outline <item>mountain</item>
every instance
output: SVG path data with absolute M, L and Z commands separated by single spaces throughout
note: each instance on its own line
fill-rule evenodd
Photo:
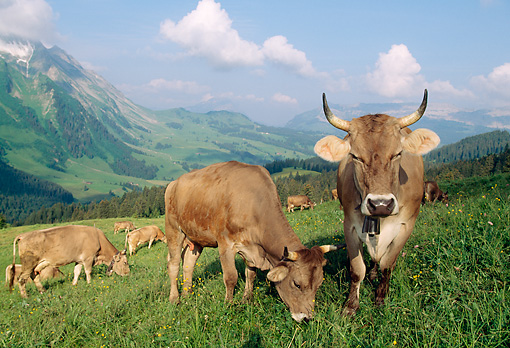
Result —
M 242 114 L 222 111 L 196 113 L 181 109 L 152 111 L 134 104 L 112 85 L 95 73 L 85 69 L 71 56 L 58 47 L 47 48 L 40 43 L 3 37 L 0 42 L 0 156 L 15 168 L 59 184 L 81 201 L 94 200 L 114 194 L 120 195 L 132 185 L 144 186 L 165 183 L 194 168 L 199 168 L 218 161 L 235 160 L 259 164 L 288 157 L 305 158 L 313 156 L 313 145 L 319 136 L 302 133 L 297 136 L 295 131 L 256 124 Z
M 510 110 L 505 109 L 483 110 L 465 110 L 449 105 L 430 103 L 433 96 L 429 94 L 429 103 L 426 111 L 421 120 L 409 128 L 427 128 L 436 132 L 441 138 L 441 146 L 457 142 L 463 138 L 492 131 L 496 128 L 503 129 L 510 129 Z M 367 114 L 382 113 L 397 117 L 403 116 L 414 112 L 419 105 L 419 100 L 416 104 L 408 103 L 392 103 L 345 105 L 329 105 L 332 111 L 338 116 L 347 120 Z M 334 129 L 327 121 L 320 107 L 295 116 L 285 127 L 299 131 L 314 131 L 332 135 Z

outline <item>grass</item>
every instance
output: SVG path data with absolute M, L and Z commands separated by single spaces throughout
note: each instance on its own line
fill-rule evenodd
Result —
M 205 249 L 195 269 L 193 294 L 174 306 L 168 302 L 169 284 L 166 272 L 166 245 L 158 242 L 150 250 L 144 245 L 129 259 L 131 273 L 128 277 L 105 276 L 106 266 L 94 267 L 91 284 L 86 284 L 83 273 L 77 286 L 72 287 L 72 264 L 63 268 L 67 279 L 47 281 L 47 293 L 39 294 L 33 285 L 27 285 L 29 299 L 22 299 L 17 289 L 10 294 L 6 289 L 0 293 L 0 346 L 11 347 L 41 346 L 82 347 L 337 347 L 501 347 L 510 345 L 510 211 L 508 189 L 495 187 L 479 196 L 451 195 L 451 205 L 437 204 L 423 206 L 413 234 L 404 249 L 391 279 L 389 296 L 385 305 L 377 308 L 373 305 L 375 286 L 365 280 L 361 287 L 359 312 L 352 318 L 341 317 L 341 311 L 348 293 L 348 267 L 345 250 L 327 254 L 328 263 L 325 267 L 325 280 L 316 297 L 316 317 L 308 323 L 295 323 L 273 287 L 266 281 L 264 272 L 259 272 L 256 282 L 253 301 L 247 304 L 241 303 L 244 281 L 240 276 L 233 303 L 224 305 L 224 289 L 217 249 Z M 342 212 L 338 210 L 338 203 L 328 202 L 309 210 L 286 215 L 291 225 L 306 245 L 343 243 Z M 5 267 L 12 261 L 12 241 L 16 234 L 47 226 L 24 226 L 0 231 L 0 266 Z M 79 222 L 88 225 L 96 224 L 119 249 L 123 247 L 125 234 L 113 234 L 114 219 Z M 153 224 L 163 227 L 163 218 L 155 219 L 132 219 L 138 227 Z M 237 259 L 239 274 L 244 275 L 242 261 Z
M 315 175 L 320 175 L 320 173 L 319 172 L 302 169 L 296 169 L 293 167 L 287 167 L 289 168 L 284 168 L 281 172 L 275 173 L 271 175 L 273 179 L 285 177 L 287 177 L 291 175 L 295 176 L 297 174 L 302 175 L 306 175 L 310 174 Z

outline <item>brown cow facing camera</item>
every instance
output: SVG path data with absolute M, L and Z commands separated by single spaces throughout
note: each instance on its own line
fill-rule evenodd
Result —
M 289 308 L 293 318 L 297 321 L 308 320 L 314 315 L 315 295 L 323 280 L 323 267 L 326 262 L 324 254 L 338 247 L 328 245 L 316 246 L 309 249 L 303 245 L 289 224 L 281 208 L 280 201 L 275 185 L 266 169 L 260 166 L 252 165 L 232 161 L 212 165 L 183 175 L 168 185 L 165 194 L 165 227 L 169 252 L 168 263 L 168 272 L 171 286 L 170 301 L 177 302 L 179 297 L 177 281 L 182 254 L 183 266 L 183 296 L 191 292 L 193 268 L 204 247 L 217 247 L 223 272 L 223 278 L 226 288 L 225 301 L 232 301 L 238 274 L 235 264 L 236 252 L 244 259 L 246 266 L 245 271 L 246 279 L 243 300 L 248 300 L 252 295 L 256 269 L 269 270 L 266 277 L 274 283 L 281 298 Z
M 389 281 L 399 254 L 413 230 L 418 215 L 423 194 L 423 177 L 424 173 L 422 155 L 434 149 L 439 143 L 439 138 L 433 131 L 426 129 L 417 129 L 412 131 L 407 127 L 418 121 L 424 114 L 427 103 L 427 90 L 425 90 L 423 100 L 418 110 L 407 116 L 396 118 L 383 114 L 367 115 L 347 121 L 335 116 L 328 105 L 323 93 L 323 110 L 330 124 L 348 133 L 342 140 L 332 135 L 318 141 L 314 150 L 323 159 L 334 162 L 340 161 L 337 180 L 338 195 L 344 211 L 344 232 L 350 263 L 350 292 L 344 308 L 344 314 L 353 315 L 359 307 L 359 295 L 360 285 L 366 274 L 366 267 L 363 258 L 363 245 L 366 245 L 374 266 L 368 276 L 375 281 L 380 269 L 381 278 L 377 287 L 375 301 L 378 305 L 383 304 L 389 288 Z

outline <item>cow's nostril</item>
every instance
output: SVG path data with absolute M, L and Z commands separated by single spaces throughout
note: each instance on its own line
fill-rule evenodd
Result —
M 393 211 L 395 207 L 395 200 L 393 199 L 386 199 L 378 198 L 376 199 L 368 199 L 367 201 L 368 209 L 371 215 L 378 216 L 386 216 L 390 215 Z

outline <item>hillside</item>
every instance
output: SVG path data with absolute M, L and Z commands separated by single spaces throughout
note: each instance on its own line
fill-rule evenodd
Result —
M 193 113 L 183 109 L 175 109 L 155 112 L 133 104 L 114 87 L 95 73 L 85 69 L 69 55 L 58 47 L 46 48 L 42 44 L 11 39 L 7 45 L 3 40 L 0 50 L 0 155 L 12 166 L 43 179 L 57 183 L 72 193 L 74 197 L 84 202 L 107 197 L 111 194 L 122 195 L 127 188 L 126 184 L 142 186 L 162 185 L 186 172 L 218 161 L 235 160 L 260 164 L 287 157 L 305 158 L 313 155 L 312 148 L 319 136 L 300 134 L 293 131 L 259 125 L 240 114 L 228 112 Z
M 510 143 L 510 133 L 507 131 L 498 130 L 481 134 L 465 138 L 460 141 L 453 144 L 445 145 L 432 151 L 423 157 L 425 161 L 436 163 L 445 163 L 454 162 L 460 160 L 468 160 L 480 158 L 490 154 L 497 154 L 503 152 Z
M 36 177 L 13 168 L 0 160 L 0 176 L 3 180 L 0 180 L 0 211 L 5 217 L 7 222 L 11 224 L 14 222 L 23 222 L 32 212 L 37 211 L 43 206 L 50 207 L 57 203 L 72 203 L 74 199 L 71 193 L 67 191 L 58 185 L 48 181 L 39 179 Z

